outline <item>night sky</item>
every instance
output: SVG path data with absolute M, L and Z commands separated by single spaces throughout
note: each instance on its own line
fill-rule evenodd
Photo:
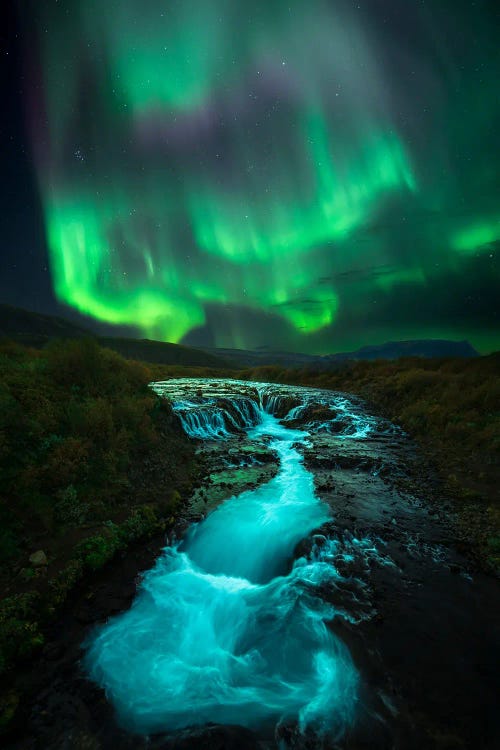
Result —
M 192 344 L 327 353 L 398 339 L 429 338 L 467 339 L 483 353 L 500 348 L 500 72 L 499 17 L 496 2 L 451 0 L 197 0 L 24 0 L 2 26 L 2 51 L 8 109 L 2 124 L 7 163 L 2 173 L 3 216 L 0 301 L 128 330 L 139 336 Z

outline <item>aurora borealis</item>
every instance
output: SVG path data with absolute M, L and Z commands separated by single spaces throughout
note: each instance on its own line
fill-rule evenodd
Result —
M 467 338 L 482 352 L 500 346 L 498 310 L 500 218 L 497 132 L 500 110 L 498 92 L 499 54 L 492 3 L 392 1 L 288 0 L 48 0 L 22 5 L 28 86 L 25 103 L 45 227 L 53 286 L 59 301 L 97 320 L 133 327 L 142 336 L 176 342 L 248 348 L 257 347 L 326 353 L 392 339 Z

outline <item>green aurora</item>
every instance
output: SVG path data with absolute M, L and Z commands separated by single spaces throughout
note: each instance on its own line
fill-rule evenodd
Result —
M 491 315 L 491 304 L 499 285 L 500 195 L 495 127 L 500 111 L 497 89 L 500 58 L 486 3 L 443 2 L 439 8 L 408 0 L 403 16 L 398 0 L 368 2 L 276 0 L 148 0 L 47 0 L 33 4 L 26 16 L 37 21 L 29 34 L 32 96 L 29 115 L 55 293 L 60 301 L 99 321 L 130 326 L 146 337 L 176 342 L 249 348 L 259 346 L 325 353 L 398 338 L 467 338 L 483 352 L 500 346 L 499 320 Z

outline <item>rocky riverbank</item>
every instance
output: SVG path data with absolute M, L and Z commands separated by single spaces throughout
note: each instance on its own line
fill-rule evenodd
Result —
M 321 748 L 385 748 L 445 750 L 494 747 L 500 734 L 496 709 L 499 618 L 495 606 L 498 595 L 498 582 L 474 569 L 458 549 L 448 519 L 446 506 L 436 501 L 439 485 L 406 435 L 387 421 L 364 413 L 363 403 L 340 398 L 335 408 L 322 402 L 291 413 L 292 401 L 279 413 L 287 427 L 308 429 L 310 442 L 302 448 L 306 468 L 313 474 L 317 495 L 331 508 L 331 518 L 299 543 L 291 561 L 319 559 L 335 573 L 321 589 L 323 598 L 339 613 L 330 623 L 334 632 L 347 645 L 362 678 L 356 727 L 335 744 L 324 740 Z M 85 679 L 79 665 L 81 643 L 93 625 L 128 607 L 134 598 L 141 571 L 150 567 L 167 540 L 162 536 L 125 552 L 71 599 L 60 621 L 54 625 L 30 677 L 25 677 L 26 692 L 31 694 L 9 739 L 11 750 L 59 749 L 104 750 L 110 746 L 119 750 L 188 750 L 192 748 L 275 748 L 279 737 L 286 747 L 302 750 L 320 747 L 314 737 L 300 734 L 292 722 L 282 726 L 274 738 L 236 727 L 210 726 L 147 739 L 128 734 L 116 725 L 113 709 L 101 690 Z M 224 441 L 197 442 L 205 476 L 168 536 L 170 541 L 231 497 L 268 481 L 278 472 L 277 457 L 264 442 L 253 446 L 242 428 L 229 433 Z M 239 390 L 243 387 L 230 383 L 226 388 Z M 194 397 L 203 403 L 204 393 Z

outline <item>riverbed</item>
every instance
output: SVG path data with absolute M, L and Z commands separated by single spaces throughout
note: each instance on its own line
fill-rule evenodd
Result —
M 154 384 L 156 392 L 171 402 L 188 435 L 200 441 L 200 451 L 209 443 L 214 465 L 222 460 L 226 477 L 254 469 L 263 451 L 275 457 L 276 473 L 270 480 L 263 474 L 250 489 L 213 500 L 206 486 L 206 509 L 182 538 L 172 542 L 145 576 L 132 608 L 92 633 L 87 643 L 84 666 L 90 678 L 105 689 L 122 727 L 139 735 L 188 733 L 210 725 L 235 725 L 253 733 L 256 742 L 280 747 L 358 745 L 370 739 L 371 746 L 462 746 L 469 741 L 479 748 L 495 736 L 495 694 L 486 643 L 495 651 L 494 611 L 485 628 L 481 600 L 491 594 L 488 580 L 473 575 L 448 538 L 446 529 L 404 468 L 412 459 L 406 436 L 391 423 L 367 413 L 360 402 L 345 395 L 311 389 L 234 381 L 182 380 Z
M 107 750 L 211 750 L 358 750 L 362 748 L 452 750 L 461 748 L 496 749 L 500 735 L 497 705 L 500 619 L 497 581 L 472 568 L 458 551 L 438 489 L 411 440 L 398 427 L 371 413 L 362 401 L 345 393 L 243 381 L 181 379 L 152 384 L 161 399 L 167 399 L 203 459 L 206 472 L 169 534 L 136 548 L 98 574 L 93 586 L 83 591 L 53 628 L 32 680 L 38 683 L 24 737 L 10 746 L 16 750 Z

